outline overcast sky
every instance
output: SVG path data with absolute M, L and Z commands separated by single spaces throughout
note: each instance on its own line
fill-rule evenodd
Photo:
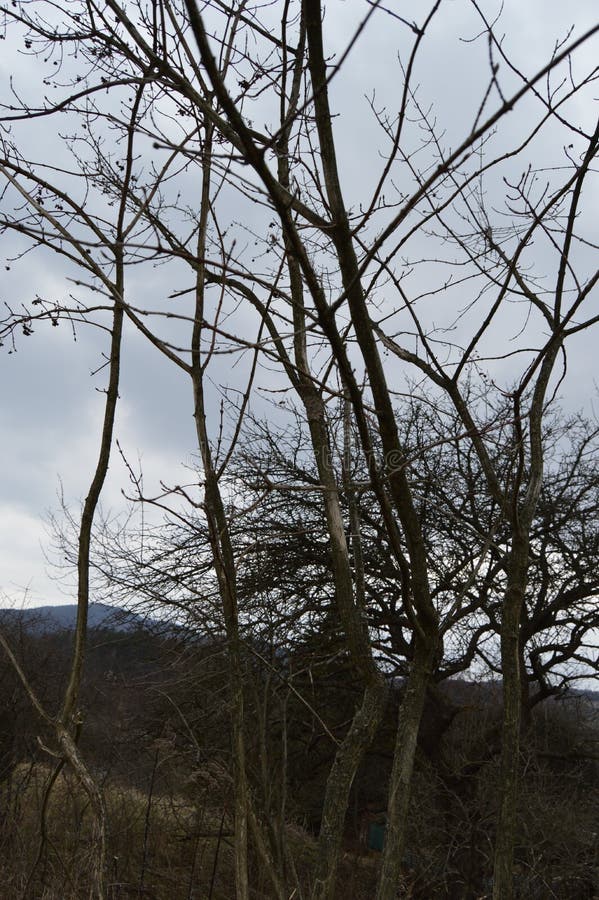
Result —
M 60 492 L 74 510 L 85 495 L 95 464 L 105 381 L 101 354 L 106 348 L 106 334 L 79 327 L 76 339 L 65 325 L 39 328 L 12 353 L 8 344 L 0 352 L 0 604 L 33 605 L 74 601 L 50 576 L 43 549 L 49 547 L 45 522 L 49 512 L 58 513 Z M 195 451 L 190 391 L 184 375 L 149 348 L 137 334 L 126 331 L 123 378 L 116 433 L 118 440 L 132 462 L 141 461 L 146 485 L 158 487 L 161 479 L 173 484 L 188 479 Z M 381 138 L 365 98 L 373 98 L 377 108 L 393 111 L 401 85 L 398 68 L 398 30 L 387 15 L 375 15 L 334 83 L 332 95 L 347 191 L 356 202 L 372 188 L 380 161 L 375 149 Z M 469 1 L 447 0 L 428 37 L 417 79 L 423 103 L 432 105 L 448 146 L 454 146 L 468 129 L 487 84 L 487 42 L 467 43 L 481 30 Z M 498 32 L 505 34 L 505 47 L 511 58 L 529 74 L 545 63 L 557 39 L 563 38 L 572 26 L 577 35 L 593 25 L 598 12 L 595 1 L 507 0 Z M 63 296 L 69 288 L 63 263 L 49 254 L 37 251 L 2 272 L 0 300 L 15 306 L 36 296 Z M 587 335 L 578 340 L 571 355 L 569 379 L 563 390 L 567 405 L 591 404 L 596 390 L 596 338 Z M 334 1 L 327 5 L 326 34 L 329 53 L 342 51 L 367 3 Z M 38 82 L 37 60 L 7 39 L 0 60 L 1 90 L 7 98 L 10 76 L 25 90 Z M 126 470 L 116 454 L 102 500 L 104 509 L 122 508 L 121 490 L 128 487 Z M 169 290 L 159 270 L 150 278 L 133 273 L 132 284 L 140 302 L 151 304 Z M 46 154 L 63 153 L 55 130 L 65 122 L 58 120 L 40 120 L 34 134 Z M 216 410 L 222 396 L 218 384 L 241 383 L 242 364 L 236 371 L 226 359 L 220 365 L 211 400 Z M 525 106 L 502 123 L 505 145 L 511 145 L 527 124 Z M 587 100 L 576 113 L 580 122 L 589 128 L 598 110 Z M 535 151 L 546 154 L 548 164 L 557 165 L 563 146 L 549 143 Z M 597 40 L 580 54 L 581 68 L 598 58 Z M 13 256 L 18 246 L 13 236 L 3 235 L 2 259 Z M 401 14 L 409 19 L 421 16 L 422 3 L 401 4 Z M 280 383 L 264 370 L 261 376 L 264 385 Z M 482 3 L 491 17 L 498 11 L 497 3 Z M 518 81 L 504 71 L 506 87 Z M 264 227 L 260 215 L 247 227 Z M 33 131 L 29 124 L 25 140 L 31 141 Z

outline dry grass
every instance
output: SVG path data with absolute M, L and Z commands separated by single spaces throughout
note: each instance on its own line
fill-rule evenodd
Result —
M 204 803 L 196 807 L 184 799 L 156 795 L 149 801 L 147 795 L 131 787 L 104 785 L 108 830 L 108 897 L 112 900 L 138 897 L 148 900 L 192 900 L 211 896 L 214 900 L 228 900 L 231 896 L 232 851 L 228 839 L 219 835 L 223 821 L 222 809 Z M 37 900 L 74 900 L 88 895 L 90 866 L 93 853 L 91 816 L 87 799 L 69 772 L 61 773 L 52 788 L 46 814 L 46 842 L 41 842 L 41 815 L 43 800 L 51 774 L 51 768 L 41 764 L 16 767 L 10 782 L 0 788 L 0 801 L 3 811 L 0 858 L 0 899 L 15 900 L 22 895 L 32 870 L 28 896 Z
M 130 786 L 104 784 L 108 826 L 107 879 L 107 900 L 230 900 L 234 895 L 233 858 L 230 834 L 231 822 L 223 812 L 221 799 L 228 790 L 213 783 L 210 792 L 203 791 L 196 805 L 189 797 L 155 794 L 149 802 L 148 795 Z M 72 774 L 61 772 L 52 788 L 46 814 L 46 840 L 40 850 L 40 827 L 42 806 L 52 770 L 47 764 L 18 765 L 10 781 L 0 787 L 0 900 L 77 900 L 89 897 L 89 876 L 93 855 L 90 804 Z M 340 862 L 339 897 L 347 898 L 347 884 L 352 884 L 352 900 L 368 900 L 373 894 L 377 862 L 370 858 L 359 859 L 352 853 L 344 853 Z M 302 883 L 309 883 L 316 857 L 316 842 L 298 825 L 287 825 L 286 839 Z M 251 862 L 254 900 L 266 900 L 271 897 L 269 880 L 257 860 Z

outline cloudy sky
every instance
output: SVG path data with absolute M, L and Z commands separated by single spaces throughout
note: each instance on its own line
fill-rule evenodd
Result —
M 75 336 L 64 323 L 60 328 L 40 327 L 27 339 L 18 339 L 15 353 L 8 341 L 0 351 L 0 605 L 72 602 L 72 596 L 54 579 L 46 558 L 50 542 L 46 523 L 49 513 L 59 514 L 61 495 L 73 511 L 85 495 L 95 464 L 106 373 L 102 366 L 107 334 L 80 326 Z M 173 485 L 189 479 L 194 456 L 194 439 L 190 392 L 185 377 L 129 329 L 125 337 L 123 382 L 116 429 L 118 440 L 131 462 L 141 465 L 148 490 L 158 490 L 161 480 Z M 371 107 L 393 113 L 401 89 L 400 60 L 411 34 L 387 13 L 374 15 L 332 86 L 332 98 L 338 117 L 335 122 L 349 202 L 367 197 L 380 170 L 380 131 L 373 119 Z M 482 27 L 471 2 L 446 0 L 428 35 L 416 79 L 422 104 L 431 108 L 447 147 L 456 145 L 471 126 L 488 81 L 487 41 L 472 42 Z M 573 37 L 594 25 L 597 3 L 578 0 L 567 4 L 551 0 L 507 0 L 497 31 L 510 58 L 527 73 L 533 73 L 547 61 L 556 43 L 574 29 Z M 15 308 L 37 296 L 62 298 L 71 290 L 70 271 L 51 253 L 38 251 L 12 262 L 24 245 L 8 232 L 2 235 L 0 301 Z M 11 104 L 10 83 L 21 93 L 35 92 L 40 76 L 40 64 L 9 31 L 0 58 L 0 89 L 4 103 Z M 580 402 L 592 409 L 597 381 L 595 339 L 586 335 L 576 342 L 563 394 L 570 409 Z M 64 118 L 14 128 L 13 135 L 30 157 L 63 159 L 65 151 L 60 135 L 66 133 Z M 341 54 L 369 6 L 364 2 L 328 2 L 325 27 L 328 53 Z M 159 269 L 151 274 L 131 273 L 131 288 L 139 305 L 156 305 L 172 287 Z M 122 490 L 128 488 L 127 471 L 116 454 L 102 500 L 104 509 L 122 509 Z M 210 404 L 217 411 L 226 385 L 240 386 L 244 363 L 235 368 L 231 359 L 222 359 L 215 372 Z M 535 164 L 558 165 L 563 158 L 563 135 L 549 131 L 545 145 L 535 147 Z M 524 105 L 502 123 L 501 140 L 511 147 L 528 126 L 529 107 Z M 583 127 L 590 128 L 597 113 L 591 90 L 572 112 Z M 589 69 L 599 56 L 596 39 L 577 56 L 575 72 Z M 251 230 L 265 228 L 260 214 L 253 222 L 246 206 L 242 225 L 251 244 Z M 422 3 L 401 3 L 401 15 L 410 20 L 422 17 Z M 265 367 L 259 376 L 263 387 L 278 387 L 278 376 Z M 518 86 L 518 78 L 504 68 L 501 73 L 505 90 Z M 490 18 L 498 13 L 498 3 L 481 3 Z M 234 198 L 229 198 L 231 222 L 238 216 Z M 587 208 L 599 209 L 598 196 Z M 394 0 L 384 5 L 394 12 Z M 411 140 L 419 141 L 417 127 Z

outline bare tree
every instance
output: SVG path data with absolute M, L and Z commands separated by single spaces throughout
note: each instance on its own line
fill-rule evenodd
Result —
M 364 610 L 360 536 L 347 472 L 335 473 L 328 405 L 331 398 L 345 398 L 387 546 L 399 574 L 401 609 L 411 635 L 411 660 L 399 721 L 389 795 L 387 839 L 378 892 L 379 900 L 394 897 L 400 876 L 416 741 L 428 686 L 443 657 L 444 623 L 434 599 L 434 577 L 411 471 L 414 454 L 407 448 L 393 402 L 397 392 L 408 391 L 423 404 L 449 399 L 460 422 L 460 437 L 476 456 L 494 512 L 482 550 L 489 552 L 496 529 L 505 530 L 505 589 L 500 612 L 504 710 L 501 801 L 497 835 L 494 896 L 510 898 L 522 685 L 521 656 L 522 622 L 533 526 L 543 484 L 543 423 L 567 340 L 596 322 L 585 310 L 597 280 L 582 216 L 587 182 L 592 178 L 598 132 L 576 122 L 573 107 L 591 91 L 596 72 L 575 61 L 597 28 L 561 44 L 537 72 L 518 70 L 478 3 L 468 4 L 488 45 L 488 85 L 460 140 L 449 148 L 415 85 L 416 71 L 441 11 L 437 1 L 413 23 L 374 3 L 356 17 L 347 46 L 334 66 L 328 65 L 328 26 L 319 0 L 284 4 L 279 20 L 260 6 L 161 2 L 152 6 L 91 3 L 76 13 L 41 2 L 2 10 L 8 26 L 44 64 L 55 63 L 55 101 L 40 90 L 34 106 L 17 90 L 4 108 L 2 227 L 32 246 L 58 252 L 75 281 L 77 299 L 9 309 L 2 333 L 10 341 L 21 328 L 27 336 L 40 320 L 102 323 L 106 312 L 116 316 L 108 328 L 114 344 L 125 321 L 191 380 L 202 484 L 171 486 L 151 499 L 177 517 L 179 501 L 203 511 L 230 653 L 229 681 L 235 770 L 237 896 L 248 897 L 247 850 L 248 830 L 268 869 L 278 897 L 286 892 L 247 790 L 241 681 L 237 547 L 233 543 L 224 479 L 250 402 L 258 393 L 260 366 L 275 367 L 282 390 L 295 392 L 305 412 L 331 555 L 331 581 L 340 628 L 364 689 L 350 728 L 336 755 L 327 783 L 314 897 L 332 897 L 351 782 L 382 713 L 384 684 Z M 376 179 L 363 193 L 345 178 L 335 131 L 335 88 L 367 29 L 377 20 L 396 29 L 407 61 L 397 67 L 401 88 L 393 114 L 369 103 L 381 137 Z M 68 720 L 75 707 L 88 598 L 89 536 L 111 446 L 113 410 L 108 413 L 97 477 L 82 519 L 78 646 L 64 713 Z M 208 377 L 223 357 L 245 359 L 240 395 L 226 440 L 207 394 Z M 64 111 L 76 132 L 67 141 L 75 161 L 25 158 L 23 134 L 37 121 L 63 121 Z M 125 302 L 124 275 L 159 263 L 171 278 L 169 301 Z M 541 188 L 530 163 L 546 133 L 553 144 L 572 143 Z M 512 441 L 507 460 L 493 455 L 498 408 Z M 504 123 L 521 106 L 527 118 L 526 132 L 510 141 Z M 506 314 L 516 303 L 525 313 L 506 350 Z M 452 309 L 440 327 L 429 307 L 438 296 Z M 107 403 L 115 404 L 119 386 L 115 348 Z M 248 232 L 259 250 L 247 252 Z M 489 180 L 499 197 L 488 200 Z M 231 216 L 231 197 L 242 212 Z M 514 177 L 514 161 L 526 171 Z
M 554 191 L 537 198 L 527 177 L 514 187 L 513 207 L 525 222 L 500 241 L 496 240 L 482 198 L 476 206 L 468 188 L 470 178 L 457 175 L 457 165 L 521 97 L 536 92 L 536 84 L 575 49 L 568 46 L 515 93 L 503 102 L 485 122 L 478 115 L 469 136 L 455 151 L 445 154 L 423 113 L 423 119 L 441 158 L 430 175 L 417 176 L 418 188 L 358 260 L 355 248 L 356 235 L 342 194 L 329 102 L 320 4 L 308 2 L 304 5 L 309 68 L 325 196 L 331 217 L 330 245 L 341 274 L 343 291 L 333 310 L 346 302 L 372 395 L 383 452 L 397 463 L 388 474 L 388 495 L 382 485 L 377 493 L 392 538 L 396 527 L 390 516 L 390 499 L 405 536 L 410 564 L 410 595 L 415 641 L 415 656 L 401 712 L 389 800 L 388 837 L 378 897 L 393 897 L 398 880 L 415 744 L 427 680 L 438 649 L 438 618 L 431 602 L 425 551 L 411 493 L 405 475 L 405 459 L 395 421 L 388 384 L 381 361 L 378 340 L 403 361 L 411 363 L 452 399 L 479 457 L 490 491 L 511 529 L 508 580 L 502 608 L 502 666 L 504 685 L 502 795 L 497 835 L 494 896 L 510 897 L 520 718 L 519 626 L 528 568 L 530 530 L 542 484 L 543 465 L 542 420 L 554 367 L 567 336 L 591 325 L 595 317 L 574 321 L 597 281 L 597 272 L 574 281 L 573 294 L 565 295 L 566 277 L 571 271 L 571 251 L 582 188 L 597 152 L 597 131 L 584 135 L 580 160 L 572 159 L 569 176 Z M 448 363 L 441 360 L 426 329 L 381 250 L 390 237 L 401 247 L 400 226 L 423 197 L 433 219 L 496 289 L 497 298 L 464 348 Z M 514 461 L 506 490 L 491 460 L 474 410 L 465 401 L 459 382 L 511 291 L 522 294 L 534 310 L 538 310 L 549 335 L 529 359 L 513 393 Z M 217 73 L 205 28 L 194 4 L 187 5 L 203 63 L 231 127 L 235 129 L 246 159 L 261 179 L 280 218 L 291 251 L 300 264 L 320 324 L 332 348 L 353 405 L 367 459 L 371 459 L 369 430 L 363 417 L 363 402 L 346 357 L 345 347 L 287 205 L 279 199 L 275 180 L 240 112 Z M 375 324 L 362 278 L 374 259 L 393 283 L 413 320 L 423 353 L 413 352 Z M 553 303 L 531 286 L 519 266 L 525 251 L 536 231 L 547 234 L 557 257 Z M 465 206 L 468 228 L 465 234 L 446 221 L 445 210 L 457 195 Z M 558 243 L 548 227 L 563 206 L 565 221 Z M 393 149 L 398 152 L 405 109 L 401 109 Z M 441 184 L 451 195 L 437 204 L 434 188 Z M 541 100 L 543 116 L 552 115 L 552 102 Z M 491 51 L 499 47 L 486 21 Z M 426 27 L 416 29 L 415 53 Z M 376 486 L 379 474 L 371 470 L 372 481 Z M 499 164 L 498 157 L 482 167 Z M 486 263 L 485 252 L 495 255 Z

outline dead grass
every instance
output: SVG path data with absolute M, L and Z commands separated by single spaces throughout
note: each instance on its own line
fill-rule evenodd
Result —
M 213 900 L 228 900 L 231 896 L 232 851 L 228 838 L 218 834 L 231 826 L 223 818 L 222 809 L 204 803 L 200 808 L 178 797 L 154 796 L 150 803 L 147 796 L 134 788 L 116 785 L 104 785 L 108 832 L 108 900 L 136 897 L 150 900 L 192 900 L 212 896 Z M 36 900 L 76 900 L 87 895 L 89 888 L 88 874 L 92 855 L 92 825 L 88 801 L 71 774 L 65 772 L 60 774 L 52 789 L 46 812 L 46 840 L 41 847 L 41 814 L 44 796 L 52 768 L 41 764 L 30 766 L 22 764 L 16 768 L 10 782 L 0 788 L 0 802 L 4 811 L 0 853 L 0 898 L 14 900 L 21 896 L 33 868 L 28 895 Z
M 107 900 L 230 900 L 234 895 L 233 856 L 230 834 L 231 822 L 223 813 L 222 796 L 226 795 L 226 786 L 220 794 L 215 783 L 209 793 L 201 792 L 201 800 L 194 804 L 189 797 L 154 794 L 150 803 L 146 794 L 130 786 L 104 784 L 108 828 L 107 863 Z M 89 873 L 93 856 L 91 816 L 87 800 L 72 774 L 61 772 L 52 789 L 46 811 L 46 840 L 41 847 L 40 826 L 43 801 L 52 770 L 47 764 L 17 765 L 11 780 L 0 787 L 0 900 L 76 900 L 89 897 Z M 368 900 L 373 894 L 377 862 L 345 852 L 340 863 L 339 898 L 348 898 L 347 885 L 351 885 L 351 900 Z M 286 837 L 301 881 L 308 884 L 316 859 L 316 841 L 298 826 L 288 824 Z M 251 881 L 255 900 L 268 900 L 271 896 L 268 878 L 254 859 Z

